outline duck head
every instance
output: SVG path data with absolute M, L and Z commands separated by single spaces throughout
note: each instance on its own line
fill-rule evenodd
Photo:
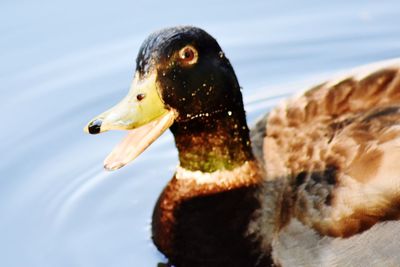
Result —
M 179 154 L 180 165 L 175 174 L 160 196 L 153 213 L 152 226 L 153 240 L 159 250 L 178 266 L 256 266 L 255 262 L 261 262 L 257 244 L 254 239 L 246 236 L 247 226 L 253 214 L 259 207 L 257 193 L 260 178 L 251 147 L 240 88 L 234 70 L 215 39 L 201 29 L 193 27 L 176 27 L 162 30 L 154 33 L 145 40 L 139 51 L 134 79 L 129 93 L 119 104 L 95 118 L 86 127 L 86 131 L 95 134 L 114 129 L 131 131 L 122 143 L 118 145 L 105 161 L 105 168 L 111 170 L 120 168 L 136 157 L 168 128 L 172 131 Z
M 215 118 L 223 116 L 235 118 L 240 121 L 244 120 L 244 113 L 240 88 L 235 74 L 231 65 L 215 39 L 203 30 L 193 27 L 175 27 L 161 30 L 150 35 L 143 43 L 139 51 L 136 61 L 136 69 L 133 81 L 128 95 L 117 105 L 93 119 L 85 128 L 88 133 L 96 134 L 111 130 L 129 130 L 129 134 L 113 151 L 106 159 L 104 165 L 107 170 L 114 170 L 120 168 L 137 157 L 142 152 L 158 137 L 167 129 L 173 125 L 182 125 L 175 127 L 174 135 L 183 135 L 187 133 L 178 129 L 185 129 L 190 132 L 197 131 L 201 128 L 214 127 L 206 124 L 215 124 Z M 248 131 L 245 121 L 238 130 L 234 130 L 236 136 L 246 135 Z M 242 143 L 249 147 L 247 138 L 242 138 Z M 182 153 L 181 162 L 186 160 L 184 155 L 191 153 Z M 193 125 L 194 121 L 203 121 L 201 124 Z M 238 128 L 238 123 L 232 120 Z M 188 161 L 193 161 L 190 155 Z

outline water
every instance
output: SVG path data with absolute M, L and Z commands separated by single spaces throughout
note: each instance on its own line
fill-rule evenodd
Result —
M 153 207 L 159 193 L 172 175 L 178 160 L 170 132 L 165 134 L 131 165 L 112 173 L 104 172 L 101 162 L 125 133 L 115 132 L 94 136 L 84 135 L 82 128 L 88 120 L 114 104 L 125 95 L 133 75 L 134 59 L 142 40 L 152 31 L 162 27 L 183 24 L 190 24 L 202 27 L 216 37 L 233 64 L 242 86 L 250 125 L 259 116 L 289 95 L 339 70 L 374 61 L 400 56 L 400 1 L 279 1 L 253 1 L 247 5 L 233 1 L 198 1 L 194 3 L 181 1 L 135 2 L 126 0 L 108 1 L 22 1 L 3 0 L 0 4 L 0 91 L 2 95 L 0 109 L 2 130 L 0 134 L 0 150 L 2 154 L 0 164 L 0 266 L 15 267 L 69 267 L 73 266 L 96 267 L 154 266 L 165 260 L 151 243 L 149 223 Z

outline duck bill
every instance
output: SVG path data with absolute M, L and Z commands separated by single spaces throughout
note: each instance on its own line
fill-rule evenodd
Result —
M 142 79 L 136 74 L 130 90 L 127 96 L 118 104 L 95 118 L 86 125 L 85 131 L 91 134 L 96 134 L 111 130 L 129 130 L 128 134 L 114 149 L 104 161 L 104 167 L 108 170 L 115 170 L 124 166 L 137 157 L 167 129 L 172 125 L 176 116 L 175 112 L 166 108 L 160 97 L 157 89 L 156 74 L 150 75 Z

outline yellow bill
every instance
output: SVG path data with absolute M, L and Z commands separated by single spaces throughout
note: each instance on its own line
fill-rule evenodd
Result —
M 125 137 L 121 143 L 116 146 L 109 156 L 104 160 L 104 167 L 108 170 L 115 170 L 124 166 L 137 157 L 167 129 L 172 125 L 176 116 L 175 111 L 166 109 L 164 104 L 159 95 L 156 80 L 156 74 L 149 75 L 148 77 L 142 79 L 136 74 L 130 90 L 127 96 L 118 104 L 107 111 L 96 117 L 85 127 L 85 131 L 92 134 L 96 134 L 111 130 L 130 130 L 127 137 Z

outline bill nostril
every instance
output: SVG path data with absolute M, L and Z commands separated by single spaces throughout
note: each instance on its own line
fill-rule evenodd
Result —
M 101 126 L 102 122 L 101 120 L 95 120 L 91 122 L 88 126 L 88 130 L 90 134 L 96 134 L 100 133 Z

